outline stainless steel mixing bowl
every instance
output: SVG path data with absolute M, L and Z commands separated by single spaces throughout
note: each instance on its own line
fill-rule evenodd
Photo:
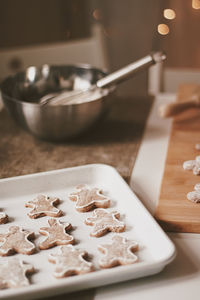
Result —
M 112 102 L 111 94 L 115 89 L 115 85 L 129 78 L 138 72 L 164 60 L 167 56 L 162 52 L 154 52 L 108 75 L 101 70 L 92 67 L 87 65 L 77 66 L 54 66 L 44 65 L 40 68 L 30 67 L 24 72 L 11 76 L 4 80 L 1 86 L 2 97 L 4 104 L 11 115 L 22 127 L 30 132 L 38 138 L 54 141 L 62 141 L 77 135 L 93 125 L 109 108 Z M 50 102 L 55 101 L 56 95 L 61 95 L 63 91 L 85 91 L 97 91 L 98 88 L 99 93 L 95 99 L 87 98 L 81 103 L 77 103 L 61 105 L 51 105 Z M 52 100 L 48 100 L 44 105 L 40 101 L 51 94 Z
M 65 89 L 70 90 L 77 90 L 85 88 L 95 84 L 98 80 L 107 74 L 103 71 L 87 65 L 72 66 L 68 65 L 64 66 L 51 66 L 45 65 L 40 68 L 30 67 L 25 71 L 9 77 L 2 82 L 1 87 L 2 98 L 5 106 L 15 121 L 35 136 L 39 138 L 51 141 L 63 141 L 69 138 L 76 136 L 90 127 L 107 111 L 111 104 L 112 98 L 110 95 L 114 90 L 114 86 L 110 87 L 108 95 L 100 97 L 94 101 L 76 104 L 59 106 L 44 105 L 44 106 L 38 104 L 40 99 L 47 94 L 61 91 Z

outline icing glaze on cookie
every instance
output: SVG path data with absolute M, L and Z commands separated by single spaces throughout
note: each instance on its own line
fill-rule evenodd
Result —
M 6 233 L 0 233 L 0 242 L 2 242 L 0 246 L 0 255 L 2 256 L 6 256 L 15 253 L 15 252 L 29 255 L 35 252 L 35 245 L 30 241 L 28 240 L 34 238 L 34 233 L 22 229 L 18 226 L 10 226 L 8 232 Z
M 99 245 L 98 250 L 101 252 L 106 255 L 99 261 L 99 266 L 102 268 L 110 268 L 119 265 L 123 265 L 132 264 L 138 261 L 138 260 L 137 256 L 132 252 L 134 252 L 138 250 L 138 245 L 135 241 L 130 241 L 123 237 L 118 235 L 114 235 L 112 239 L 112 242 L 108 244 Z
M 65 223 L 61 224 L 58 220 L 54 219 L 49 219 L 48 221 L 49 227 L 44 227 L 40 228 L 39 233 L 43 235 L 47 236 L 47 237 L 44 241 L 39 244 L 39 248 L 42 249 L 47 249 L 57 245 L 65 245 L 70 244 L 74 242 L 74 238 L 65 231 L 72 229 L 72 225 L 69 223 Z
M 69 199 L 76 202 L 76 210 L 80 212 L 86 212 L 91 210 L 96 207 L 102 208 L 106 208 L 110 206 L 110 199 L 102 194 L 101 190 L 98 188 L 90 188 L 84 185 L 80 185 L 78 186 L 77 187 L 77 192 L 74 192 L 69 195 Z
M 25 287 L 29 285 L 29 281 L 26 276 L 28 273 L 32 273 L 35 271 L 34 270 L 33 266 L 29 264 L 25 264 L 23 261 L 16 257 L 12 258 L 10 258 L 4 262 L 0 264 L 0 289 L 9 288 L 16 288 Z
M 53 205 L 55 205 L 59 204 L 60 201 L 59 198 L 54 197 L 50 197 L 43 195 L 38 195 L 34 200 L 30 201 L 29 201 L 24 205 L 27 207 L 33 208 L 28 214 L 29 217 L 32 218 L 36 218 L 44 216 L 56 217 L 60 217 L 62 214 L 61 210 L 60 210 Z
M 95 209 L 93 212 L 92 216 L 87 218 L 85 221 L 86 225 L 94 226 L 94 228 L 90 235 L 95 237 L 99 237 L 105 234 L 109 231 L 114 232 L 123 232 L 125 229 L 125 224 L 117 219 L 121 218 L 120 217 L 120 215 L 118 212 L 114 211 L 110 212 L 104 209 Z
M 56 268 L 54 274 L 55 278 L 60 278 L 67 277 L 72 275 L 76 275 L 88 273 L 92 271 L 93 271 L 93 265 L 92 263 L 85 260 L 85 257 L 89 254 L 85 251 L 80 249 L 76 249 L 75 247 L 71 245 L 66 245 L 68 246 L 61 246 L 58 252 L 53 254 L 53 253 L 49 255 L 49 261 L 56 264 Z

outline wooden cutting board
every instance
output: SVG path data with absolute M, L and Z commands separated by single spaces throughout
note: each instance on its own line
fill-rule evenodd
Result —
M 193 191 L 193 188 L 196 183 L 200 183 L 200 176 L 195 176 L 192 171 L 184 170 L 182 166 L 184 161 L 189 160 L 193 160 L 198 155 L 200 155 L 200 151 L 195 149 L 195 144 L 200 142 L 200 109 L 193 109 L 184 113 L 178 117 L 174 118 L 171 131 L 164 173 L 161 188 L 159 200 L 155 215 L 156 218 L 163 228 L 167 231 L 200 233 L 200 204 L 193 203 L 186 198 L 187 193 Z M 196 85 L 182 85 L 179 89 L 177 97 L 177 101 L 186 101 L 194 92 L 199 87 Z

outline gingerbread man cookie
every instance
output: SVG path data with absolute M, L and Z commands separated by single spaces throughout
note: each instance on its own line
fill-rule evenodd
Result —
M 200 183 L 196 184 L 194 187 L 194 191 L 188 193 L 187 195 L 187 199 L 195 203 L 200 203 Z
M 8 218 L 7 214 L 3 213 L 5 212 L 0 212 L 0 224 L 4 224 L 8 222 Z
M 71 245 L 66 245 L 68 246 L 61 246 L 58 253 L 54 254 L 50 254 L 49 259 L 50 262 L 56 264 L 56 268 L 54 274 L 55 278 L 60 278 L 67 277 L 72 275 L 76 275 L 88 273 L 92 271 L 93 271 L 93 264 L 89 262 L 84 259 L 88 254 L 86 251 L 78 249 Z
M 6 233 L 1 233 L 0 236 L 0 242 L 2 242 L 0 246 L 0 256 L 6 256 L 14 253 L 15 252 L 23 254 L 29 255 L 35 252 L 36 247 L 35 246 L 32 242 L 28 240 L 34 238 L 34 233 L 22 229 L 18 226 L 11 226 L 8 232 Z
M 35 272 L 34 271 L 34 269 L 32 265 L 28 264 L 26 264 L 18 258 L 14 257 L 16 258 L 10 258 L 5 262 L 0 264 L 0 289 L 9 288 L 16 288 L 25 287 L 29 285 L 30 284 L 28 278 L 27 280 L 26 274 Z
M 29 217 L 32 218 L 36 218 L 44 216 L 56 217 L 60 217 L 62 215 L 62 211 L 56 208 L 54 205 L 59 204 L 60 201 L 59 198 L 53 197 L 48 197 L 44 195 L 39 195 L 33 200 L 26 203 L 25 206 L 33 208 L 28 214 Z
M 124 223 L 119 221 L 120 215 L 118 212 L 114 211 L 110 212 L 104 209 L 95 209 L 93 212 L 92 217 L 88 217 L 85 221 L 86 224 L 89 225 L 94 226 L 94 230 L 89 234 L 94 237 L 99 237 L 105 234 L 109 231 L 114 232 L 123 232 L 125 229 L 125 225 Z
M 69 199 L 73 201 L 76 201 L 76 210 L 80 212 L 86 212 L 91 210 L 95 207 L 104 208 L 106 208 L 110 206 L 110 199 L 107 197 L 101 194 L 101 190 L 97 188 L 89 188 L 85 185 L 80 185 L 78 186 L 77 187 L 78 192 L 74 192 L 69 195 Z
M 133 252 L 134 252 L 138 250 L 138 245 L 136 242 L 130 241 L 125 238 L 118 235 L 114 235 L 112 239 L 112 243 L 110 244 L 99 245 L 98 250 L 104 254 L 105 254 L 105 258 L 104 256 L 99 262 L 99 266 L 102 268 L 110 268 L 119 265 L 123 265 L 132 264 L 136 262 L 137 262 L 138 258 L 137 257 Z
M 183 169 L 186 170 L 192 170 L 194 175 L 200 175 L 200 156 L 198 156 L 194 159 L 196 160 L 189 160 L 184 162 L 183 165 Z
M 73 227 L 72 226 L 70 223 L 61 224 L 58 220 L 54 219 L 49 219 L 48 221 L 49 227 L 44 227 L 40 228 L 39 233 L 41 233 L 43 235 L 47 236 L 47 237 L 44 241 L 39 244 L 39 248 L 43 250 L 43 249 L 47 249 L 57 245 L 64 245 L 71 244 L 74 242 L 74 238 L 70 235 L 65 232 Z

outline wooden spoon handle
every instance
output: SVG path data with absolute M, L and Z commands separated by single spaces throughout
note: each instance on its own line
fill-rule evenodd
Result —
M 193 108 L 200 107 L 200 103 L 199 99 L 192 98 L 194 99 L 186 101 L 185 102 L 173 103 L 162 105 L 159 109 L 159 115 L 163 118 L 165 118 L 172 117 L 181 113 L 189 109 Z

